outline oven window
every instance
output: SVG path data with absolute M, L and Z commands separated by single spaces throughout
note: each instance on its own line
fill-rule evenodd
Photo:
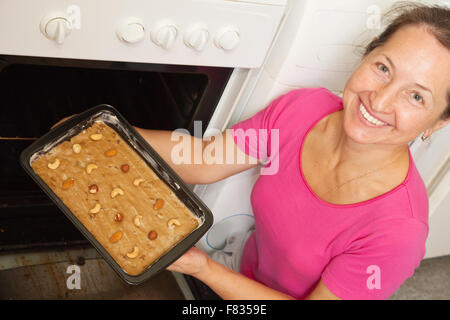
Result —
M 183 127 L 193 133 L 193 124 L 196 119 L 202 121 L 203 129 L 207 126 L 233 69 L 227 68 L 197 67 L 191 66 L 172 66 L 117 62 L 71 60 L 29 57 L 0 56 L 0 151 L 2 155 L 0 162 L 0 252 L 18 249 L 29 249 L 35 247 L 62 246 L 87 242 L 84 238 L 23 170 L 18 161 L 21 151 L 49 130 L 51 126 L 64 117 L 78 113 L 100 104 L 108 104 L 113 106 L 133 125 L 145 128 L 172 130 Z

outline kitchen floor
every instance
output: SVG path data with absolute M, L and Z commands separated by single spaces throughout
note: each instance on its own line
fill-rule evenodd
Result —
M 405 281 L 405 282 L 390 299 L 393 300 L 450 300 L 450 256 L 445 256 L 423 260 L 420 265 L 415 271 L 414 275 Z
M 123 282 L 113 270 L 102 258 L 86 260 L 80 266 L 80 289 L 68 289 L 67 280 L 72 274 L 67 273 L 68 268 L 72 263 L 65 262 L 44 264 L 17 268 L 0 271 L 0 299 L 87 299 L 91 300 L 116 299 L 174 300 L 179 300 L 185 298 L 171 272 L 163 271 L 139 286 L 132 286 Z
M 129 299 L 164 300 L 175 300 L 186 299 L 171 272 L 164 271 L 140 286 L 131 286 L 124 283 L 102 258 L 86 260 L 80 267 L 81 274 L 80 289 L 68 290 L 66 282 L 68 277 L 67 268 L 71 264 L 66 262 L 35 265 L 0 271 L 0 299 Z M 446 256 L 424 260 L 414 273 L 389 300 L 424 300 L 435 299 L 450 300 L 450 256 Z

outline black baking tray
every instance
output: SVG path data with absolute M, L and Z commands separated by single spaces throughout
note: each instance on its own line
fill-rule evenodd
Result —
M 142 283 L 163 270 L 198 242 L 201 238 L 213 224 L 213 216 L 210 210 L 202 201 L 158 154 L 115 108 L 109 105 L 102 104 L 87 110 L 67 120 L 44 135 L 24 150 L 20 156 L 20 163 L 24 169 L 78 229 L 90 242 L 121 278 L 128 284 L 137 285 Z M 31 166 L 31 162 L 38 156 L 47 152 L 59 144 L 70 139 L 97 121 L 101 121 L 116 131 L 145 162 L 199 220 L 199 226 L 186 237 L 144 270 L 141 274 L 134 276 L 127 274 L 106 250 L 39 176 L 34 171 Z

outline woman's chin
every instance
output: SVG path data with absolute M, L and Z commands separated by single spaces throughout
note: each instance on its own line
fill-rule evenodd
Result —
M 379 142 L 381 137 L 379 135 L 375 135 L 374 132 L 370 132 L 365 128 L 357 124 L 344 124 L 344 131 L 347 138 L 356 143 L 363 144 L 371 144 Z

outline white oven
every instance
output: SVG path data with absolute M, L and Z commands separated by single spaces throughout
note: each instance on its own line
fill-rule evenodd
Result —
M 35 264 L 72 260 L 74 256 L 95 257 L 95 251 L 77 247 L 87 243 L 22 172 L 17 164 L 20 150 L 47 131 L 58 119 L 102 103 L 112 104 L 134 125 L 146 128 L 172 130 L 183 127 L 195 135 L 194 122 L 200 120 L 207 135 L 214 128 L 221 130 L 227 127 L 234 112 L 251 87 L 253 74 L 262 66 L 282 23 L 287 6 L 287 0 L 226 1 L 222 0 L 92 0 L 0 0 L 0 150 L 8 156 L 1 159 L 0 183 L 0 270 Z
M 382 26 L 380 16 L 395 0 L 233 0 L 145 0 L 0 0 L 0 59 L 32 59 L 38 64 L 57 65 L 69 60 L 68 65 L 113 67 L 125 70 L 144 70 L 172 72 L 197 72 L 212 80 L 217 72 L 222 79 L 209 104 L 214 111 L 201 118 L 207 126 L 203 136 L 209 136 L 216 130 L 224 130 L 239 121 L 248 118 L 266 106 L 272 99 L 290 90 L 301 87 L 323 86 L 339 94 L 360 58 L 363 46 L 380 32 Z M 450 239 L 444 227 L 450 223 L 448 212 L 450 206 L 449 177 L 450 131 L 448 127 L 428 142 L 415 141 L 410 148 L 430 192 L 430 235 L 427 245 L 427 257 L 450 254 Z M 224 246 L 227 234 L 250 227 L 253 222 L 250 193 L 260 169 L 255 168 L 213 184 L 194 186 L 194 190 L 214 213 L 215 224 L 197 245 L 209 253 Z M 22 259 L 12 259 L 13 255 L 2 255 L 0 261 L 4 268 L 20 266 Z M 34 253 L 29 260 L 38 259 Z

